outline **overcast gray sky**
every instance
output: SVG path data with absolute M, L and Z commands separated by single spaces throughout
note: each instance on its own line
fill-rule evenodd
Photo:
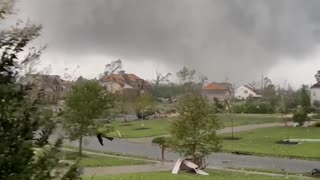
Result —
M 88 77 L 95 77 L 104 70 L 104 64 L 119 58 L 124 61 L 124 68 L 148 79 L 152 79 L 155 75 L 155 71 L 169 71 L 174 72 L 184 65 L 195 69 L 201 74 L 207 75 L 211 81 L 222 81 L 227 78 L 237 84 L 246 83 L 259 79 L 262 73 L 271 77 L 274 82 L 282 84 L 285 80 L 296 86 L 302 83 L 313 83 L 316 70 L 320 68 L 320 50 L 319 46 L 320 38 L 320 0 L 314 0 L 303 1 L 299 0 L 20 0 L 17 4 L 18 17 L 25 20 L 29 18 L 32 22 L 42 24 L 44 28 L 40 42 L 48 44 L 48 48 L 42 58 L 44 64 L 52 64 L 52 73 L 62 73 L 64 68 L 80 66 L 78 74 Z

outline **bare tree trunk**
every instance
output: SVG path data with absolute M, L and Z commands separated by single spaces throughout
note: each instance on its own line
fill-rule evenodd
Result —
M 141 128 L 144 128 L 144 112 L 142 112 L 142 117 Z
M 234 125 L 233 118 L 231 116 L 231 121 L 232 135 L 232 139 L 234 139 Z
M 164 161 L 165 160 L 164 155 L 165 151 L 165 147 L 162 145 L 160 146 L 161 150 L 161 160 Z
M 83 140 L 83 136 L 81 133 L 79 140 L 79 155 L 81 158 L 82 154 L 82 146 Z
M 288 125 L 288 123 L 287 118 L 285 113 L 284 115 L 282 115 L 283 120 L 284 118 L 285 123 L 285 127 L 289 126 Z

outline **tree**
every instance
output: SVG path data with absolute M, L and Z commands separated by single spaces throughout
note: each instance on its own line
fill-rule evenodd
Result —
M 141 128 L 144 128 L 144 120 L 146 116 L 147 114 L 148 116 L 148 111 L 152 110 L 153 102 L 153 97 L 148 93 L 143 93 L 138 97 L 137 102 L 136 110 L 137 116 L 141 116 Z
M 229 118 L 229 119 L 231 123 L 231 138 L 234 139 L 234 126 L 233 115 L 232 100 L 230 96 L 228 96 L 225 100 L 225 109 Z
M 125 123 L 126 121 L 127 123 L 126 114 L 127 114 L 134 111 L 135 105 L 137 101 L 136 99 L 137 99 L 136 95 L 135 95 L 128 93 L 116 93 L 115 95 L 114 93 L 115 104 L 114 102 L 115 106 L 114 107 L 116 111 L 113 112 L 116 114 L 120 117 L 123 117 Z
M 174 151 L 179 153 L 184 156 L 189 158 L 191 157 L 195 160 L 200 160 L 202 161 L 205 156 L 220 149 L 220 141 L 216 134 L 216 130 L 217 130 L 219 126 L 218 121 L 216 117 L 209 114 L 210 108 L 207 99 L 200 94 L 196 93 L 192 93 L 190 94 L 186 94 L 179 102 L 178 108 L 179 116 L 177 120 L 172 122 L 170 131 L 171 137 L 170 142 L 170 146 Z
M 184 66 L 181 70 L 179 70 L 176 74 L 179 79 L 181 83 L 184 83 L 192 81 L 196 72 L 194 69 L 188 69 L 188 68 Z
M 54 144 L 49 144 L 48 139 L 51 132 L 55 125 L 48 116 L 43 114 L 41 106 L 39 103 L 40 94 L 36 99 L 31 99 L 28 93 L 32 87 L 32 84 L 26 84 L 19 81 L 21 75 L 19 71 L 25 64 L 30 62 L 28 58 L 24 59 L 19 59 L 20 55 L 26 53 L 25 48 L 30 42 L 39 36 L 41 26 L 34 25 L 27 23 L 28 24 L 18 25 L 8 30 L 1 30 L 0 33 L 0 136 L 1 140 L 0 151 L 0 179 L 24 180 L 41 179 L 69 180 L 74 179 L 80 179 L 76 166 L 69 167 L 62 164 L 59 156 L 62 139 L 59 138 Z M 11 11 L 15 1 L 0 1 L 0 20 L 6 17 Z M 34 136 L 35 132 L 42 130 L 38 137 Z M 40 55 L 33 54 L 34 57 L 39 58 Z M 53 126 L 46 126 L 50 123 Z
M 303 108 L 308 111 L 310 107 L 311 104 L 310 95 L 308 91 L 308 87 L 306 85 L 302 85 L 302 86 L 299 91 L 299 105 Z
M 282 95 L 281 94 L 280 100 L 278 106 L 278 112 L 281 113 L 283 118 L 284 118 L 285 124 L 287 127 L 287 120 L 286 116 L 289 112 L 288 105 L 288 98 L 286 96 Z
M 72 89 L 72 93 L 66 98 L 66 109 L 64 113 L 65 120 L 64 125 L 71 140 L 79 139 L 79 155 L 82 156 L 82 149 L 83 137 L 88 135 L 92 135 L 97 132 L 97 127 L 99 124 L 94 120 L 101 116 L 106 110 L 112 107 L 113 101 L 111 95 L 104 91 L 98 82 L 92 81 L 80 81 L 74 85 Z
M 105 65 L 105 70 L 103 75 L 106 76 L 111 75 L 121 70 L 122 70 L 122 60 L 120 59 L 112 61 L 109 64 Z
M 202 88 L 208 79 L 208 77 L 204 75 L 200 75 L 199 77 L 200 83 L 200 85 Z
M 315 76 L 317 82 L 320 82 L 320 70 L 318 70 L 316 75 Z
M 153 139 L 152 142 L 154 144 L 156 144 L 160 147 L 161 151 L 161 160 L 165 160 L 164 154 L 165 152 L 165 150 L 168 146 L 168 141 L 167 139 L 169 138 L 163 137 L 157 137 Z
M 158 87 L 161 83 L 165 82 L 169 82 L 169 77 L 173 74 L 169 73 L 166 73 L 165 75 L 162 73 L 156 72 L 156 79 L 154 80 L 154 84 L 153 95 L 155 95 L 158 89 Z
M 307 117 L 308 118 L 306 110 L 303 107 L 299 107 L 295 113 L 294 113 L 293 117 L 293 121 L 298 123 L 301 126 L 303 126 L 305 121 L 307 121 Z
M 275 86 L 272 84 L 270 80 L 269 81 L 268 86 L 266 83 L 266 86 L 264 88 L 262 92 L 262 96 L 263 100 L 270 104 L 270 105 L 275 106 L 277 102 L 278 98 L 277 97 Z

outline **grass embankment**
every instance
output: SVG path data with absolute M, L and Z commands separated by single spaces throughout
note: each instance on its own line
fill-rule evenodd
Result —
M 312 127 L 307 128 L 303 127 L 274 127 L 272 128 L 266 128 L 253 130 L 251 131 L 235 133 L 235 137 L 240 139 L 238 140 L 223 140 L 223 149 L 226 151 L 231 152 L 235 151 L 253 154 L 287 157 L 301 158 L 320 159 L 320 142 L 304 142 L 297 144 L 281 144 L 277 143 L 277 142 L 287 138 L 294 139 L 320 139 L 320 128 Z M 224 137 L 230 137 L 230 134 L 225 134 Z
M 270 180 L 291 179 L 298 179 L 296 178 L 289 178 L 291 177 L 286 178 L 283 176 L 274 177 L 270 176 L 262 175 L 250 174 L 234 172 L 223 171 L 213 170 L 209 170 L 210 175 L 208 176 L 203 176 L 192 174 L 183 173 L 176 175 L 174 175 L 168 172 L 146 173 L 128 174 L 114 175 L 108 176 L 86 177 L 82 178 L 85 180 L 98 180 L 213 180 L 211 179 L 218 180 Z
M 123 123 L 125 122 L 113 122 L 114 129 L 116 130 L 109 135 L 116 137 L 120 137 L 117 131 L 119 131 L 123 138 L 131 138 L 150 137 L 162 135 L 169 134 L 170 122 L 174 121 L 177 118 L 162 118 L 160 119 L 156 119 L 144 120 L 144 128 L 141 128 L 141 120 L 134 121 Z M 283 122 L 283 118 L 278 115 L 272 114 L 232 114 L 233 121 L 233 125 L 236 126 L 255 124 L 271 123 L 276 122 Z M 218 117 L 223 127 L 228 127 L 232 124 L 230 120 L 228 115 L 224 114 L 217 114 L 216 116 Z

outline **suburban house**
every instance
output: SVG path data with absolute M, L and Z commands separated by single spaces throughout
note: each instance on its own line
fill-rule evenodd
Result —
M 134 74 L 128 74 L 124 72 L 126 71 L 121 71 L 117 74 L 113 74 L 104 76 L 100 80 L 100 84 L 105 87 L 106 90 L 112 93 L 139 93 L 143 92 L 148 91 L 151 89 L 151 84 L 143 79 L 139 77 Z
M 256 98 L 260 98 L 262 97 L 261 92 L 261 91 L 254 88 L 253 86 L 249 85 L 243 85 L 239 87 L 235 90 L 235 98 L 241 100 L 245 100 L 249 98 L 250 97 Z
M 317 82 L 317 83 L 312 86 L 311 86 L 310 90 L 311 94 L 310 98 L 311 100 L 311 105 L 314 106 L 319 106 L 320 104 L 320 82 Z
M 311 105 L 315 107 L 320 107 L 320 69 L 315 76 L 317 83 L 311 86 L 310 91 L 310 93 Z
M 46 75 L 34 74 L 30 74 L 23 78 L 23 82 L 32 85 L 31 94 L 31 96 L 36 97 L 40 92 L 42 99 L 48 102 L 58 102 L 56 101 L 63 99 L 70 91 L 71 93 L 71 83 L 67 81 L 62 80 L 59 75 Z
M 222 101 L 228 98 L 233 97 L 234 93 L 232 86 L 230 83 L 221 83 L 213 82 L 209 84 L 206 87 L 202 88 L 202 94 L 208 98 L 209 102 L 214 102 L 215 100 Z

